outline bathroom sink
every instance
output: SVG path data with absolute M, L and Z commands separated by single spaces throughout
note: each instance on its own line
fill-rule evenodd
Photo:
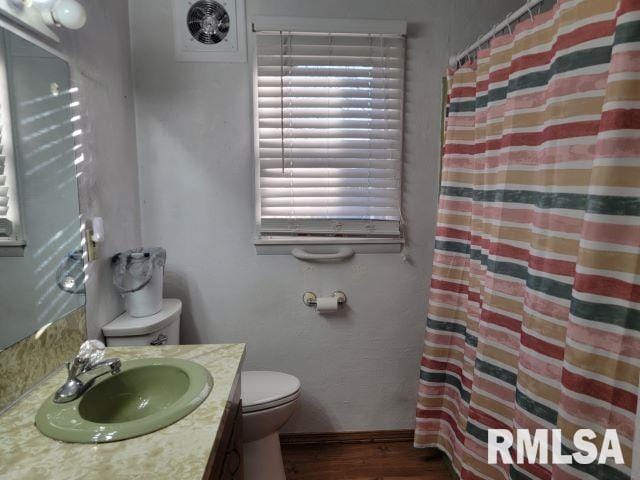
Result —
M 99 377 L 94 385 L 74 401 L 67 403 L 53 403 L 53 395 L 44 402 L 37 413 L 35 422 L 38 429 L 45 435 L 57 440 L 75 443 L 99 443 L 117 441 L 143 435 L 169 426 L 195 410 L 207 397 L 213 385 L 213 380 L 208 370 L 194 362 L 172 358 L 153 358 L 123 361 L 120 374 Z

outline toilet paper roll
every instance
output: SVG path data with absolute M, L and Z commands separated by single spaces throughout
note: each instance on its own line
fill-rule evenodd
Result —
M 338 301 L 337 297 L 331 296 L 333 297 L 323 297 L 317 298 L 317 304 L 316 309 L 318 313 L 328 313 L 337 312 L 338 308 Z

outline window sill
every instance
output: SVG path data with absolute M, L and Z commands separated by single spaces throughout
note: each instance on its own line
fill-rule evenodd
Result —
M 291 255 L 291 251 L 295 248 L 303 248 L 309 252 L 322 254 L 335 252 L 336 247 L 349 247 L 353 249 L 356 254 L 400 253 L 404 245 L 404 238 L 371 238 L 349 237 L 303 237 L 269 236 L 257 238 L 254 242 L 257 255 Z

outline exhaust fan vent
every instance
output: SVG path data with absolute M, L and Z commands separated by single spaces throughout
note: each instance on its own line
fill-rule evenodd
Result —
M 174 27 L 176 60 L 190 62 L 246 62 L 247 55 L 246 48 L 246 25 L 244 0 L 173 0 L 174 10 Z
M 199 42 L 205 44 L 216 44 L 224 40 L 228 33 L 230 28 L 230 21 L 228 12 L 222 5 L 215 1 L 201 0 L 191 6 L 187 14 L 187 27 L 193 38 Z

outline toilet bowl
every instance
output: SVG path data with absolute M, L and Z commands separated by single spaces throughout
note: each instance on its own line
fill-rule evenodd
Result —
M 279 430 L 289 419 L 295 410 L 300 392 L 300 381 L 294 376 L 278 372 L 264 371 L 248 371 L 242 373 L 241 383 L 243 416 L 242 417 L 243 436 L 244 474 L 245 480 L 285 480 L 285 474 L 280 447 Z

